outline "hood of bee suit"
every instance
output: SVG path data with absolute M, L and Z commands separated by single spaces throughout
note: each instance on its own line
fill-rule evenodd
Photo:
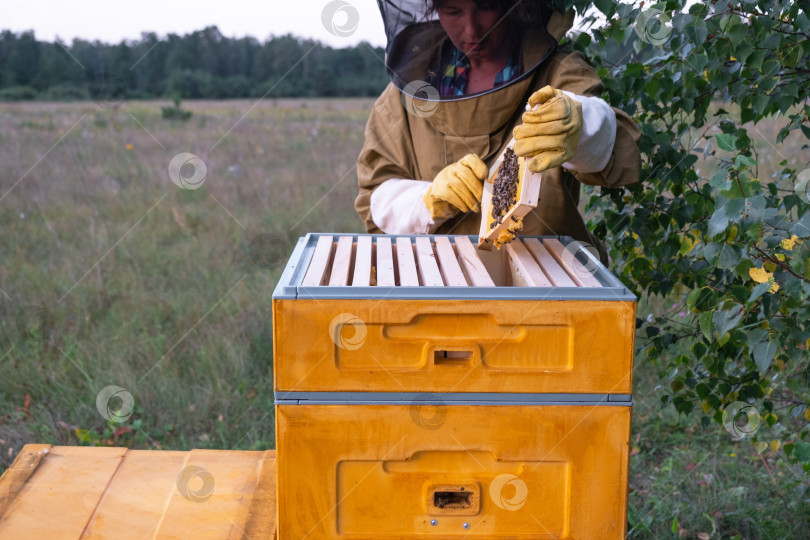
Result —
M 546 2 L 531 0 L 518 0 L 512 10 L 499 24 L 510 24 L 510 31 L 518 32 L 522 73 L 509 83 L 480 93 L 455 96 L 441 96 L 439 90 L 442 69 L 441 60 L 452 45 L 436 16 L 428 13 L 425 0 L 378 0 L 385 24 L 387 40 L 386 67 L 393 83 L 401 91 L 403 104 L 410 113 L 424 118 L 437 130 L 447 135 L 468 137 L 488 135 L 497 131 L 513 118 L 516 110 L 528 96 L 534 72 L 556 48 L 558 42 L 573 25 L 574 10 L 565 13 L 552 10 Z

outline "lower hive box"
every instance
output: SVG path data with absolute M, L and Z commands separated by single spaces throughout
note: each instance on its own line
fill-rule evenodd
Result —
M 351 403 L 323 405 L 281 404 L 277 406 L 277 441 L 278 533 L 280 539 L 353 539 L 480 538 L 504 540 L 522 538 L 621 539 L 625 535 L 630 407 L 611 405 L 507 405 L 457 404 L 436 399 L 393 405 L 375 405 Z

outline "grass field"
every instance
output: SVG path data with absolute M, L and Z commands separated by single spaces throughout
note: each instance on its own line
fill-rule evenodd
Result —
M 159 102 L 133 102 L 106 108 L 93 104 L 0 104 L 0 434 L 0 470 L 8 466 L 25 443 L 121 445 L 157 449 L 264 449 L 273 447 L 271 294 L 296 239 L 308 232 L 364 232 L 352 206 L 356 191 L 355 159 L 360 149 L 371 100 L 269 100 L 261 102 L 191 102 L 183 105 L 195 114 L 188 122 L 162 120 Z M 760 455 L 746 442 L 735 442 L 723 428 L 713 424 L 706 428 L 660 408 L 655 366 L 636 365 L 629 521 L 630 538 L 810 538 L 807 504 L 796 490 L 805 476 L 768 449 Z M 208 170 L 201 188 L 182 191 L 170 180 L 167 168 L 173 157 L 184 151 L 200 156 Z M 134 413 L 121 425 L 107 423 L 96 408 L 98 392 L 111 385 L 122 387 L 134 396 Z

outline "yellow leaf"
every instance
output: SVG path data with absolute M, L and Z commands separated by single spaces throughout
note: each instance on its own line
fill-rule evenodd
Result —
M 776 254 L 775 256 L 778 260 L 783 261 L 786 259 L 785 255 L 780 253 L 781 254 Z
M 728 239 L 732 239 L 736 238 L 739 231 L 739 229 L 736 225 L 732 225 L 727 229 Z
M 703 411 L 704 413 L 708 413 L 711 409 L 711 407 L 707 401 L 703 401 L 702 406 Z
M 766 262 L 765 264 L 764 262 L 763 268 L 769 272 L 773 272 L 777 267 L 778 266 L 774 263 L 770 262 Z
M 785 365 L 784 361 L 780 359 L 776 359 L 774 363 L 775 363 L 775 365 L 779 371 L 783 371 L 785 366 Z
M 796 243 L 802 243 L 797 235 L 793 235 L 789 238 L 781 240 L 780 246 L 784 249 L 788 251 L 792 250 Z M 779 259 L 782 260 L 784 259 Z
M 762 268 L 749 268 L 749 274 L 752 279 L 758 283 L 764 283 L 769 281 L 772 279 L 773 275 Z
M 773 452 L 777 452 L 781 446 L 781 442 L 777 440 L 772 440 L 770 443 L 770 448 Z
M 690 236 L 685 235 L 681 237 L 680 245 L 681 243 L 680 252 L 681 254 L 685 254 L 689 252 L 693 247 L 695 242 Z
M 737 60 L 734 56 L 730 56 L 730 60 L 733 61 L 737 61 Z
M 806 420 L 810 421 L 810 408 L 805 408 L 803 415 Z
M 778 291 L 780 287 L 777 283 L 773 282 L 771 285 L 770 289 L 769 287 L 769 292 L 774 293 Z
M 759 441 L 761 442 L 756 443 L 756 450 L 758 454 L 760 454 L 768 448 L 768 444 L 763 441 Z

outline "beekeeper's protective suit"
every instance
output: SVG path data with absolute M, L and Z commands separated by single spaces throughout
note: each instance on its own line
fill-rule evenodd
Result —
M 522 74 L 508 84 L 470 96 L 438 96 L 439 80 L 449 38 L 436 20 L 426 20 L 423 0 L 380 0 L 380 4 L 388 38 L 386 62 L 392 80 L 374 106 L 366 128 L 365 143 L 357 162 L 359 192 L 354 206 L 369 232 L 395 234 L 478 234 L 481 219 L 480 206 L 467 195 L 455 196 L 453 183 L 484 181 L 489 169 L 511 140 L 515 126 L 526 124 L 514 132 L 516 152 L 532 160 L 532 141 L 544 141 L 543 131 L 560 123 L 542 124 L 543 118 L 523 116 L 530 98 L 535 102 L 553 99 L 558 107 L 562 98 L 578 117 L 578 131 L 568 132 L 568 140 L 574 142 L 566 162 L 543 171 L 539 205 L 523 219 L 523 235 L 568 235 L 597 247 L 604 262 L 606 255 L 603 245 L 588 230 L 578 210 L 580 183 L 612 187 L 638 182 L 640 169 L 639 131 L 628 115 L 602 101 L 603 85 L 593 69 L 579 53 L 560 50 L 557 43 L 573 24 L 573 13 L 564 14 L 544 8 L 540 16 L 525 15 L 513 24 L 520 34 Z M 550 153 L 542 152 L 531 163 L 533 169 L 548 166 Z

